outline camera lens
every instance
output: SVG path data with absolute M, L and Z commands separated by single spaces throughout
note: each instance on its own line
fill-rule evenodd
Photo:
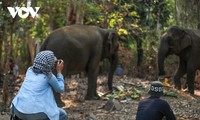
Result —
M 57 61 L 59 65 L 61 62 L 61 60 L 60 60 Z

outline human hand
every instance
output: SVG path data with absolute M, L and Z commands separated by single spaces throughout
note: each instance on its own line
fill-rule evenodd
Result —
M 64 61 L 61 59 L 59 59 L 56 64 L 57 64 L 56 67 L 57 73 L 61 73 L 63 69 L 64 65 Z

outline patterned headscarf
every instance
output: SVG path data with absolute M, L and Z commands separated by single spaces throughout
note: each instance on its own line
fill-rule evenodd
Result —
M 53 52 L 48 50 L 44 50 L 46 51 L 42 51 L 37 54 L 34 60 L 34 63 L 32 69 L 33 67 L 33 71 L 37 74 L 38 74 L 42 73 L 45 74 L 49 77 L 51 77 L 52 70 L 57 59 L 55 58 L 57 57 L 55 57 Z

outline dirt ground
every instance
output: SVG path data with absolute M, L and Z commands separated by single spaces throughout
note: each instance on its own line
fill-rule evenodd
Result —
M 72 78 L 67 78 L 65 81 L 65 93 L 62 94 L 62 99 L 66 105 L 63 107 L 68 113 L 68 120 L 135 120 L 135 117 L 139 100 L 148 97 L 147 92 L 149 87 L 150 81 L 148 80 L 136 78 L 132 78 L 124 76 L 122 77 L 114 76 L 113 86 L 117 92 L 117 86 L 121 86 L 125 89 L 130 89 L 135 88 L 140 95 L 139 98 L 131 99 L 128 95 L 126 96 L 116 98 L 119 104 L 122 109 L 118 110 L 105 110 L 104 108 L 109 99 L 105 96 L 100 100 L 85 101 L 84 98 L 87 88 L 87 78 L 77 78 L 76 76 L 72 76 Z M 196 90 L 194 97 L 188 94 L 183 91 L 178 91 L 170 87 L 165 87 L 166 90 L 173 92 L 178 96 L 176 97 L 164 96 L 160 98 L 167 101 L 170 105 L 177 119 L 178 120 L 200 120 L 200 91 Z M 98 93 L 101 95 L 108 93 L 107 80 L 105 76 L 98 76 Z M 8 90 L 13 93 L 15 94 L 9 94 L 10 98 L 12 99 L 18 90 L 21 84 L 21 80 L 15 80 L 15 87 L 8 87 L 14 90 Z M 0 116 L 0 120 L 9 120 L 9 113 L 7 108 L 7 112 L 1 112 Z M 2 102 L 2 89 L 1 91 L 0 98 L 0 102 Z

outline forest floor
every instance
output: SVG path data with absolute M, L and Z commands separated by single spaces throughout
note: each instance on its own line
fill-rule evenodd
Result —
M 123 76 L 124 77 L 114 76 L 113 87 L 114 85 L 114 94 L 108 94 L 107 80 L 106 76 L 98 76 L 98 93 L 103 96 L 101 100 L 83 100 L 86 93 L 87 87 L 87 78 L 80 78 L 74 77 L 66 79 L 65 82 L 66 86 L 65 91 L 62 95 L 62 99 L 65 104 L 63 108 L 67 111 L 68 115 L 68 120 L 135 120 L 137 109 L 138 103 L 140 100 L 148 97 L 148 94 L 147 94 L 151 81 L 146 79 L 135 78 Z M 175 93 L 176 97 L 168 96 L 164 96 L 160 98 L 167 101 L 170 105 L 177 119 L 178 120 L 200 120 L 200 91 L 195 89 L 195 95 L 193 96 L 189 95 L 182 90 L 179 91 L 172 88 L 174 87 L 165 87 L 166 91 Z M 10 98 L 8 103 L 9 104 L 11 100 L 19 89 L 22 81 L 18 79 L 15 82 L 15 86 L 9 88 L 10 95 L 9 93 Z M 6 112 L 2 112 L 0 107 L 1 114 L 0 115 L 0 120 L 9 120 L 9 109 L 8 105 Z M 2 105 L 2 87 L 0 87 L 1 90 L 0 95 L 0 105 Z M 115 98 L 114 105 L 109 102 L 111 98 Z

